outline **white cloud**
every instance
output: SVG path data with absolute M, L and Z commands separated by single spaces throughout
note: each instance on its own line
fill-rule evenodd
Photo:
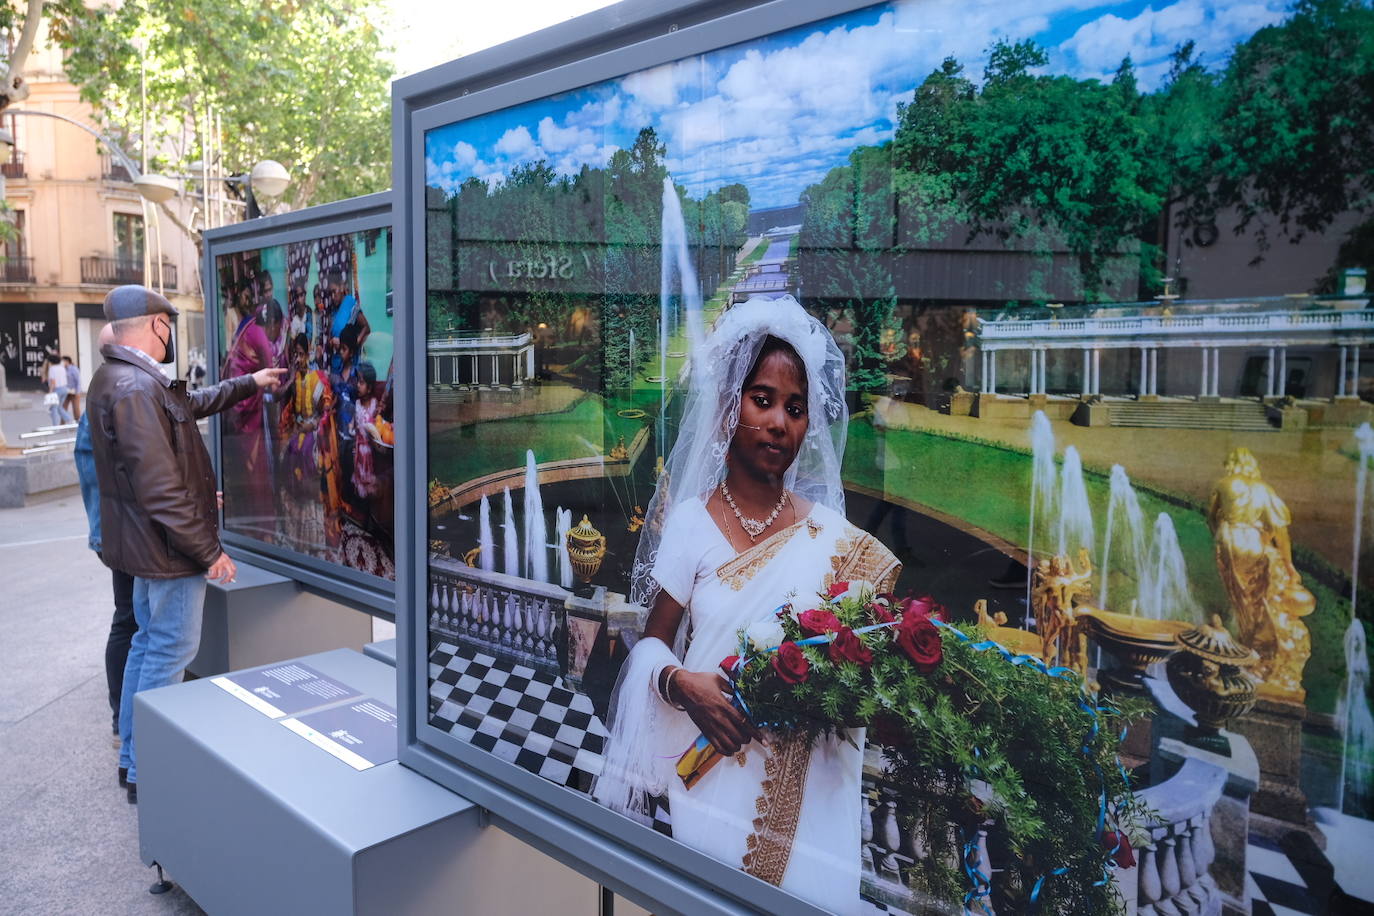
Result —
M 494 148 L 497 153 L 513 159 L 520 159 L 531 158 L 537 147 L 535 142 L 530 132 L 523 124 L 514 128 L 506 131 L 496 143 Z
M 1134 17 L 1124 18 L 1110 13 L 1085 24 L 1059 46 L 1073 76 L 1107 78 L 1116 70 L 1123 58 L 1129 56 L 1136 65 L 1141 86 L 1146 89 L 1156 88 L 1167 72 L 1169 57 L 1179 45 L 1192 40 L 1206 63 L 1214 66 L 1222 62 L 1236 42 L 1249 36 L 1260 27 L 1280 21 L 1284 15 L 1284 0 L 1272 0 L 1234 5 L 1221 0 L 1180 0 L 1157 9 L 1149 5 Z
M 545 150 L 551 153 L 558 153 L 588 142 L 595 138 L 595 132 L 589 129 L 580 129 L 576 127 L 559 127 L 551 117 L 546 116 L 538 123 L 538 143 Z

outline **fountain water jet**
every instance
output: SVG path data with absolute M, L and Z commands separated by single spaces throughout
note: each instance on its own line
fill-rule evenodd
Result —
M 559 585 L 567 590 L 573 588 L 573 571 L 567 545 L 567 536 L 572 527 L 572 510 L 559 507 L 556 511 L 556 546 L 559 570 Z
M 1032 471 L 1027 552 L 1027 584 L 1026 589 L 1024 626 L 1029 627 L 1031 607 L 1031 581 L 1035 564 L 1034 548 L 1037 541 L 1037 524 L 1047 529 L 1054 516 L 1057 499 L 1057 485 L 1055 461 L 1055 436 L 1048 417 L 1043 411 L 1037 410 L 1032 417 L 1031 436 L 1033 463 Z
M 660 367 L 658 377 L 660 388 L 660 404 L 657 434 L 657 445 L 660 455 L 666 455 L 666 430 L 668 372 L 666 362 L 668 357 L 669 321 L 672 310 L 673 275 L 675 267 L 681 291 L 681 304 L 686 316 L 691 352 L 697 352 L 704 341 L 701 295 L 687 242 L 687 231 L 676 187 L 670 176 L 665 176 L 663 182 L 661 235 L 659 346 Z
M 548 582 L 547 530 L 539 484 L 535 456 L 532 450 L 527 450 L 526 459 L 525 487 L 523 500 L 524 514 L 525 553 L 526 577 L 539 582 Z
M 1120 565 L 1123 571 L 1132 578 L 1137 590 L 1144 579 L 1148 550 L 1145 523 L 1137 495 L 1123 466 L 1116 464 L 1111 467 L 1110 482 L 1110 494 L 1103 549 L 1100 564 L 1100 586 L 1099 607 L 1106 609 L 1125 606 L 1127 602 L 1111 602 L 1108 590 L 1109 574 L 1115 546 L 1120 556 Z
M 1352 813 L 1362 816 L 1369 799 L 1371 768 L 1370 756 L 1374 751 L 1374 719 L 1369 702 L 1370 672 L 1365 634 L 1357 614 L 1360 560 L 1369 466 L 1374 457 L 1374 430 L 1367 421 L 1357 428 L 1355 435 L 1358 450 L 1351 574 L 1351 623 L 1344 637 L 1344 652 L 1347 671 L 1347 684 L 1340 715 L 1344 745 L 1336 809 L 1344 811 L 1348 784 L 1352 801 Z M 1356 763 L 1353 772 L 1350 763 L 1353 759 Z
M 1171 517 L 1162 511 L 1155 522 L 1148 558 L 1138 592 L 1138 609 L 1141 617 L 1156 620 L 1179 620 L 1201 624 L 1201 613 L 1191 593 L 1185 561 Z
M 1094 529 L 1091 506 L 1088 499 L 1081 460 L 1076 447 L 1070 445 L 1065 451 L 1061 470 L 1057 552 L 1061 556 L 1077 557 L 1081 549 L 1087 549 L 1091 555 L 1094 547 Z
M 1371 711 L 1369 695 L 1370 685 L 1370 669 L 1363 623 L 1353 618 L 1344 638 L 1344 651 L 1347 670 L 1347 683 L 1340 716 L 1345 745 L 1338 789 L 1337 810 L 1345 811 L 1348 792 L 1350 815 L 1365 816 L 1368 809 L 1372 763 L 1370 758 L 1374 753 L 1374 715 Z
M 506 575 L 520 576 L 520 568 L 518 544 L 518 535 L 510 490 L 506 486 L 503 493 L 503 570 Z
M 479 517 L 479 565 L 482 570 L 488 572 L 495 571 L 495 549 L 490 514 L 490 507 L 488 497 L 483 495 L 480 502 Z

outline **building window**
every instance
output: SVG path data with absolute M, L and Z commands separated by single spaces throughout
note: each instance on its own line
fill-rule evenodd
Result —
M 11 213 L 11 221 L 14 231 L 12 237 L 0 244 L 0 253 L 5 259 L 16 258 L 23 258 L 26 253 L 26 210 L 16 209 Z
M 114 213 L 113 220 L 116 259 L 123 263 L 142 263 L 144 255 L 144 221 L 140 214 Z

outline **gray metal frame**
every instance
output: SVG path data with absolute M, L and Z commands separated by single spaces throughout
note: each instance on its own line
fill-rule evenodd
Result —
M 397 499 L 398 699 L 402 745 L 400 761 L 485 807 L 504 829 L 656 913 L 729 913 L 747 911 L 818 914 L 823 911 L 719 861 L 604 808 L 590 798 L 557 785 L 430 726 L 425 720 L 428 658 L 426 606 L 427 558 L 427 464 L 424 295 L 425 275 L 424 134 L 429 129 L 869 6 L 873 0 L 629 0 L 396 82 L 393 86 L 393 186 L 396 190 L 395 292 L 399 300 L 421 303 L 399 313 L 396 330 L 399 374 L 408 383 L 397 386 L 396 417 L 406 431 L 397 441 Z
M 393 245 L 397 235 L 393 226 L 391 190 L 208 230 L 203 234 L 202 291 L 205 300 L 207 379 L 212 384 L 219 381 L 221 338 L 216 259 L 223 255 L 376 228 L 393 227 Z M 296 580 L 306 588 L 361 611 L 394 620 L 396 583 L 223 529 L 221 524 L 221 542 L 232 556 Z M 211 418 L 211 451 L 217 480 L 222 480 L 221 418 Z M 402 566 L 400 545 L 402 538 L 398 527 L 395 552 L 398 570 Z M 399 270 L 393 249 L 393 289 Z M 397 358 L 398 378 L 402 372 L 402 360 Z

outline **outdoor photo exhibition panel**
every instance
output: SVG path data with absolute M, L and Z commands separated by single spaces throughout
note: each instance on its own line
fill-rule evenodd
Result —
M 1321 911 L 1333 894 L 1370 893 L 1343 857 L 1371 828 L 1368 609 L 1358 585 L 1374 571 L 1362 533 L 1371 426 L 1368 179 L 1356 149 L 1372 127 L 1357 89 L 1372 71 L 1369 8 L 1332 1 L 1243 15 L 1218 5 L 1184 28 L 1141 2 L 1114 13 L 1046 13 L 1038 3 L 903 3 L 623 4 L 398 83 L 395 117 L 402 295 L 421 305 L 400 322 L 409 378 L 398 389 L 402 536 L 416 556 L 401 567 L 404 761 L 487 807 L 502 824 L 658 912 L 741 907 L 838 912 L 1111 912 L 1124 898 L 1165 911 Z M 1255 150 L 1263 133 L 1319 139 Z M 1291 97 L 1317 71 L 1322 89 Z
M 274 366 L 289 370 L 281 387 L 236 405 L 215 419 L 215 450 L 223 498 L 223 541 L 254 563 L 292 577 L 347 602 L 390 614 L 394 598 L 394 373 L 392 269 L 392 220 L 389 194 L 380 194 L 245 223 L 206 233 L 207 323 L 210 356 L 203 377 L 212 382 Z

